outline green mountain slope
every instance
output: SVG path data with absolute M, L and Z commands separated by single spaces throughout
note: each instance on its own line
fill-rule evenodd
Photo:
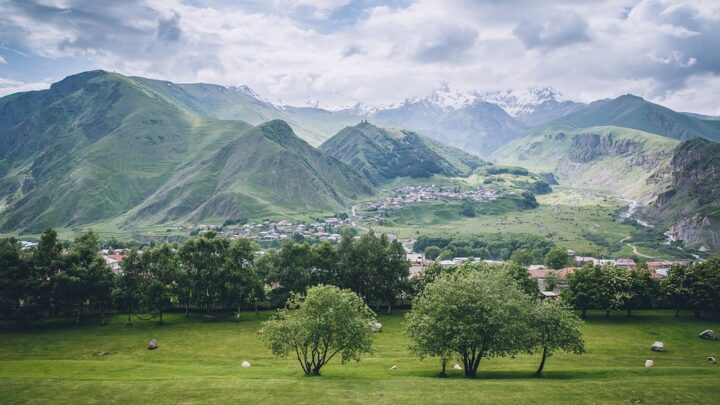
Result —
M 549 124 L 549 126 L 561 125 L 582 128 L 597 126 L 613 126 L 624 127 L 681 140 L 685 140 L 697 137 L 705 138 L 716 142 L 720 141 L 720 122 L 714 121 L 702 120 L 647 101 L 639 97 L 631 95 L 625 95 L 615 99 L 596 101 L 581 109 Z
M 669 233 L 675 239 L 709 250 L 720 250 L 720 145 L 701 139 L 694 139 L 682 143 L 674 150 L 670 164 L 671 183 L 645 210 L 647 215 L 669 226 Z
M 428 177 L 434 174 L 450 176 L 468 175 L 476 168 L 485 164 L 480 158 L 409 131 L 388 129 L 382 129 L 365 121 L 353 127 L 347 127 L 321 145 L 319 150 L 348 164 L 371 180 L 375 185 L 397 177 Z
M 4 230 L 38 231 L 47 226 L 71 226 L 120 215 L 141 202 L 170 177 L 176 167 L 190 158 L 215 149 L 230 135 L 247 129 L 248 125 L 242 122 L 225 122 L 203 120 L 191 115 L 149 90 L 120 75 L 97 71 L 68 77 L 45 91 L 23 93 L 0 99 L 0 227 Z
M 204 219 L 217 220 L 242 217 L 260 217 L 280 210 L 301 212 L 344 209 L 349 200 L 373 193 L 370 183 L 350 167 L 331 157 L 323 154 L 295 135 L 286 122 L 276 120 L 263 124 L 241 134 L 233 141 L 209 157 L 181 168 L 172 178 L 135 210 L 128 223 L 139 222 L 159 223 L 185 221 L 196 222 Z
M 654 197 L 657 190 L 662 188 L 667 179 L 655 174 L 667 167 L 675 147 L 679 141 L 664 137 L 626 128 L 605 126 L 585 128 L 545 129 L 510 143 L 494 153 L 493 157 L 498 163 L 525 167 L 533 171 L 554 173 L 560 183 L 576 187 L 611 192 L 623 197 L 646 201 Z
M 275 119 L 280 119 L 289 123 L 295 130 L 299 136 L 311 144 L 316 146 L 344 127 L 355 122 L 360 118 L 346 114 L 336 114 L 320 109 L 287 107 L 283 108 L 277 107 L 268 102 L 264 101 L 250 89 L 245 86 L 231 87 L 202 83 L 178 84 L 167 81 L 150 79 L 139 77 L 131 77 L 130 79 L 156 92 L 186 110 L 197 115 L 226 120 L 241 120 L 255 125 Z

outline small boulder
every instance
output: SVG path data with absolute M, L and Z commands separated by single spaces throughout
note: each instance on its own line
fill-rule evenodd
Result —
M 462 370 L 462 367 L 458 364 L 457 363 L 453 366 L 453 370 Z
M 391 370 L 396 370 L 398 367 L 395 365 L 394 364 L 391 368 Z
M 645 363 L 645 368 L 650 368 L 654 366 L 654 361 L 652 360 L 646 360 Z
M 102 351 L 100 352 L 98 352 L 97 355 L 100 356 L 105 356 L 109 354 L 108 352 Z
M 651 345 L 651 350 L 657 352 L 665 352 L 665 350 L 663 342 L 657 341 Z
M 704 339 L 711 340 L 717 340 L 718 338 L 717 334 L 712 330 L 707 329 L 709 330 L 705 330 L 699 334 L 699 337 Z
M 154 350 L 158 348 L 158 343 L 156 339 L 152 339 L 148 344 L 148 349 L 150 350 Z
M 712 364 L 716 364 L 717 362 L 716 358 L 714 357 L 707 357 L 707 360 L 706 358 L 707 363 Z
M 250 368 L 251 366 L 251 365 L 248 361 L 244 361 L 241 363 L 241 367 L 244 368 Z
M 371 329 L 372 327 L 373 332 L 382 332 L 383 325 L 380 323 L 376 321 L 371 321 L 370 324 Z

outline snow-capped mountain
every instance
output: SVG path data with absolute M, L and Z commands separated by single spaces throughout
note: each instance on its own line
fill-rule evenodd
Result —
M 239 85 L 226 87 L 229 89 L 240 93 L 255 99 L 258 101 L 269 104 L 273 104 L 268 100 L 255 91 L 247 85 L 243 84 Z

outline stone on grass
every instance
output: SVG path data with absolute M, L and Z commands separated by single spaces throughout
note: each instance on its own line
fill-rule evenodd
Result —
M 149 350 L 153 350 L 158 348 L 158 343 L 156 339 L 152 339 L 148 344 L 148 348 Z
M 109 354 L 108 352 L 102 351 L 100 353 L 99 351 L 97 355 L 100 356 L 105 356 Z
M 712 330 L 708 330 L 710 329 L 706 330 L 705 330 L 699 334 L 699 337 L 704 339 L 713 340 L 717 340 L 718 338 L 717 334 Z
M 248 361 L 244 361 L 241 363 L 241 367 L 244 368 L 250 368 L 251 366 L 251 365 Z
M 650 368 L 654 366 L 654 361 L 652 360 L 646 360 L 645 363 L 645 368 Z
M 396 370 L 398 367 L 395 365 L 394 364 L 391 368 L 391 370 Z
M 373 332 L 382 332 L 383 325 L 380 323 L 376 321 L 371 321 L 370 324 L 371 329 L 372 327 Z
M 716 364 L 717 362 L 716 358 L 714 357 L 707 357 L 706 361 L 710 364 Z
M 655 351 L 656 352 L 665 352 L 665 350 L 663 342 L 657 341 L 651 345 L 651 350 Z
M 456 363 L 453 367 L 454 370 L 462 370 L 462 367 L 458 364 Z

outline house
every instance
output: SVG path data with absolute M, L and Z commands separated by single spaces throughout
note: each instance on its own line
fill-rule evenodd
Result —
M 597 259 L 593 257 L 579 256 L 575 256 L 574 259 L 576 265 L 580 267 L 585 265 L 588 264 L 593 264 Z
M 446 267 L 452 267 L 456 265 L 456 263 L 452 260 L 442 260 L 440 263 L 441 266 Z
M 540 297 L 543 299 L 556 299 L 559 295 L 558 293 L 551 291 L 541 291 L 540 293 Z
M 611 259 L 594 259 L 593 262 L 593 264 L 601 266 L 605 266 L 614 265 L 616 264 L 616 261 Z
M 637 266 L 634 260 L 633 259 L 629 259 L 621 258 L 623 259 L 619 259 L 615 260 L 615 265 L 620 267 L 624 267 L 630 269 L 635 269 Z

